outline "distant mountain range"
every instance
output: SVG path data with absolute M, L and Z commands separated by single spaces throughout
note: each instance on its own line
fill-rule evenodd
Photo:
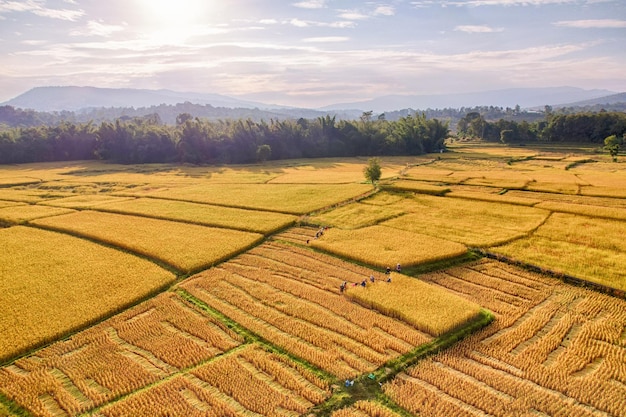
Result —
M 547 106 L 558 107 L 564 104 L 597 99 L 611 95 L 616 93 L 608 90 L 587 90 L 571 87 L 552 87 L 550 88 L 518 88 L 468 93 L 432 95 L 392 95 L 380 97 L 367 101 L 336 104 L 322 108 L 325 110 L 348 109 L 356 108 L 372 110 L 376 112 L 382 112 L 408 108 L 413 109 L 432 109 L 486 106 L 507 107 L 514 108 L 518 105 L 523 109 Z
M 607 90 L 587 90 L 571 87 L 537 88 L 520 88 L 467 93 L 432 95 L 392 95 L 375 98 L 368 101 L 340 103 L 317 109 L 302 109 L 243 100 L 218 94 L 213 94 L 125 88 L 119 89 L 88 87 L 62 86 L 58 87 L 40 87 L 34 88 L 10 100 L 0 104 L 43 112 L 58 111 L 64 110 L 78 112 L 96 108 L 140 108 L 163 105 L 173 105 L 186 102 L 214 107 L 267 110 L 296 117 L 329 113 L 358 114 L 366 110 L 380 113 L 403 109 L 412 109 L 417 110 L 487 106 L 508 107 L 513 108 L 517 105 L 524 109 L 535 108 L 543 108 L 546 104 L 554 107 L 587 105 L 626 102 L 626 93 L 618 93 Z

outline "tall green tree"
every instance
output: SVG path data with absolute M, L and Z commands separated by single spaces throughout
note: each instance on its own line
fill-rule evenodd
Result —
M 382 171 L 379 158 L 374 157 L 368 160 L 368 165 L 364 169 L 364 173 L 366 180 L 371 182 L 374 185 L 379 181 L 382 174 Z

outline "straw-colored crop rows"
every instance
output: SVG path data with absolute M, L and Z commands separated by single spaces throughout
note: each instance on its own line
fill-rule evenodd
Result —
M 0 369 L 0 392 L 38 416 L 50 416 L 61 415 L 58 409 L 69 415 L 76 415 L 125 394 L 129 393 L 231 349 L 242 342 L 241 338 L 215 320 L 203 315 L 185 304 L 181 299 L 171 293 L 161 295 L 103 323 L 77 334 L 68 340 L 58 342 L 28 357 L 18 360 L 12 365 Z
M 336 204 L 345 200 L 357 197 L 371 191 L 371 186 L 363 184 L 235 184 L 229 184 L 226 192 L 222 184 L 203 183 L 197 185 L 164 189 L 133 190 L 125 195 L 158 197 L 192 202 L 214 204 L 232 207 L 256 209 L 281 212 L 292 214 L 303 214 Z
M 221 229 L 176 222 L 133 216 L 91 211 L 85 211 L 45 219 L 35 220 L 35 224 L 95 239 L 141 254 L 158 259 L 182 271 L 187 272 L 210 265 L 244 249 L 262 238 L 260 234 L 227 229 Z
M 420 233 L 416 230 L 411 231 L 382 226 L 371 226 L 354 230 L 344 230 L 337 228 L 331 228 L 320 238 L 309 242 L 312 246 L 344 257 L 353 259 L 366 264 L 378 266 L 382 268 L 399 264 L 407 266 L 460 256 L 467 252 L 467 248 L 462 244 L 438 237 Z
M 539 414 L 577 416 L 626 416 L 626 301 L 572 287 L 490 261 L 485 261 L 477 265 L 453 269 L 447 277 L 435 274 L 432 282 L 458 287 L 460 291 L 468 291 L 468 297 L 483 301 L 486 306 L 510 307 L 501 309 L 492 325 L 433 358 L 421 362 L 386 385 L 384 389 L 396 402 L 412 412 L 422 416 L 477 415 L 487 414 L 498 416 Z M 497 300 L 488 294 L 503 296 Z M 497 286 L 503 293 L 494 292 Z
M 83 327 L 136 301 L 174 281 L 175 275 L 146 260 L 81 239 L 62 234 L 21 226 L 0 229 L 0 354 L 0 360 L 5 360 L 40 345 L 50 342 L 71 331 Z
M 390 359 L 428 341 L 429 337 L 404 323 L 355 304 L 340 294 L 338 288 L 343 281 L 360 282 L 369 276 L 373 271 L 334 259 L 326 255 L 273 243 L 260 246 L 218 267 L 202 273 L 181 286 L 212 307 L 275 344 L 342 378 L 349 377 L 373 370 Z
M 481 307 L 475 303 L 429 284 L 415 278 L 408 277 L 394 272 L 390 274 L 391 283 L 380 280 L 373 282 L 368 282 L 366 286 L 347 287 L 346 293 L 348 297 L 356 300 L 363 305 L 370 306 L 392 317 L 398 318 L 417 327 L 417 328 L 434 336 L 438 336 L 457 328 L 467 323 L 478 315 Z
M 256 415 L 267 416 L 302 415 L 309 409 L 325 400 L 329 394 L 327 383 L 317 377 L 306 369 L 283 356 L 267 352 L 255 345 L 250 345 L 189 371 L 188 373 L 125 399 L 101 410 L 100 415 L 108 417 L 151 417 L 157 415 L 200 416 L 211 417 Z
M 270 233 L 287 226 L 295 221 L 296 216 L 266 211 L 239 209 L 219 206 L 178 201 L 149 198 L 140 198 L 131 200 L 119 198 L 124 201 L 118 201 L 107 204 L 101 204 L 94 209 L 125 214 L 132 214 L 168 220 L 173 220 L 209 226 L 235 229 L 259 233 Z M 57 201 L 53 201 L 48 204 L 57 204 Z
M 344 408 L 336 411 L 331 414 L 331 417 L 401 417 L 401 415 L 391 410 L 384 406 L 372 401 L 358 401 L 350 407 Z

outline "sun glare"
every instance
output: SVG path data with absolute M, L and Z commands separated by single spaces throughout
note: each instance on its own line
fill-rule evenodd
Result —
M 210 6 L 211 2 L 203 0 L 137 0 L 142 10 L 145 23 L 155 39 L 160 40 L 174 42 L 183 40 L 192 35 L 201 22 L 206 20 L 210 11 Z

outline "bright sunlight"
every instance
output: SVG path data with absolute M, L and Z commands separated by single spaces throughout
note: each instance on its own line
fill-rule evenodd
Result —
M 146 19 L 146 23 L 152 32 L 151 36 L 154 40 L 166 43 L 173 43 L 185 40 L 196 33 L 201 21 L 207 21 L 207 14 L 212 13 L 212 2 L 203 0 L 137 0 Z

